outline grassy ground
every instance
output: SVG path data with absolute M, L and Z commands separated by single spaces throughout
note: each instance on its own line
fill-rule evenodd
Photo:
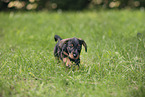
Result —
M 141 97 L 145 96 L 145 11 L 131 11 L 127 10 L 121 11 L 113 11 L 104 11 L 82 12 L 66 12 L 62 13 L 44 12 L 27 12 L 19 13 L 9 12 L 11 13 L 0 12 L 0 97 L 10 96 L 15 97 L 28 97 L 26 96 L 35 97 L 46 97 L 50 96 L 63 97 L 67 96 L 68 97 L 98 97 L 96 96 L 105 97 L 115 96 L 118 97 Z M 56 43 L 54 41 L 54 35 L 57 34 L 64 38 L 76 37 L 84 39 L 86 41 L 88 48 L 88 52 L 86 53 L 83 48 L 81 55 L 81 62 L 79 70 L 66 69 L 61 63 L 58 64 L 53 55 L 53 49 Z

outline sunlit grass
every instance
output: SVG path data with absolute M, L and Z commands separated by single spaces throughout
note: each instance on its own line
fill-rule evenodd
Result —
M 145 96 L 145 82 L 144 84 L 145 76 L 145 68 L 144 70 L 145 62 L 145 21 L 145 13 L 141 11 L 130 11 L 126 10 L 122 11 L 116 11 L 103 11 L 81 12 L 66 12 L 62 13 L 48 12 L 23 12 L 25 13 L 18 12 L 16 13 L 12 12 L 8 13 L 2 12 L 0 14 L 0 96 L 41 96 L 58 96 L 56 97 L 65 96 L 86 96 L 84 97 L 93 96 L 115 96 L 119 97 L 138 96 L 142 97 Z M 79 70 L 66 69 L 62 64 L 57 62 L 54 58 L 53 53 L 53 49 L 55 45 L 54 36 L 55 34 L 59 35 L 63 38 L 77 37 L 85 40 L 87 44 L 88 48 L 88 52 L 86 53 L 83 48 L 81 55 L 81 62 Z

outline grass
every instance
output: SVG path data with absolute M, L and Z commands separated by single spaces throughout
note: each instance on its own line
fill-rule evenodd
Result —
M 28 97 L 46 97 L 50 96 L 59 97 L 96 97 L 109 97 L 113 96 L 120 97 L 141 97 L 145 96 L 145 18 L 144 20 L 145 15 L 144 11 L 120 10 L 122 11 L 112 10 L 113 11 L 70 12 L 62 12 L 64 13 L 56 12 L 0 12 L 0 96 L 5 97 L 9 96 L 16 97 Z M 62 64 L 57 62 L 54 58 L 53 53 L 53 49 L 55 45 L 54 35 L 57 34 L 64 38 L 76 37 L 84 39 L 86 41 L 88 48 L 88 52 L 86 53 L 83 48 L 81 55 L 81 62 L 79 70 L 66 69 Z

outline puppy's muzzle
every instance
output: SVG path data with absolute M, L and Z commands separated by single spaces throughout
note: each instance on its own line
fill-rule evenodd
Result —
M 78 51 L 76 50 L 78 49 L 74 50 L 73 55 L 73 56 L 75 59 L 78 55 Z
M 76 52 L 75 54 L 74 52 L 73 57 L 76 58 L 77 56 Z

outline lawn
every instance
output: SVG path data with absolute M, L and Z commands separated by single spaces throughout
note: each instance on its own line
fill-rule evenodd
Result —
M 16 97 L 76 97 L 113 97 L 111 96 L 120 97 L 145 97 L 145 12 L 141 10 L 112 10 L 108 11 L 94 11 L 72 12 L 4 12 L 0 12 L 0 97 L 9 97 L 7 96 Z M 54 40 L 55 33 L 63 38 L 68 38 L 75 37 L 84 39 L 87 44 L 88 50 L 87 54 L 84 49 L 84 47 L 82 48 L 80 70 L 67 69 L 62 63 L 57 63 L 53 55 L 53 50 L 56 43 Z

